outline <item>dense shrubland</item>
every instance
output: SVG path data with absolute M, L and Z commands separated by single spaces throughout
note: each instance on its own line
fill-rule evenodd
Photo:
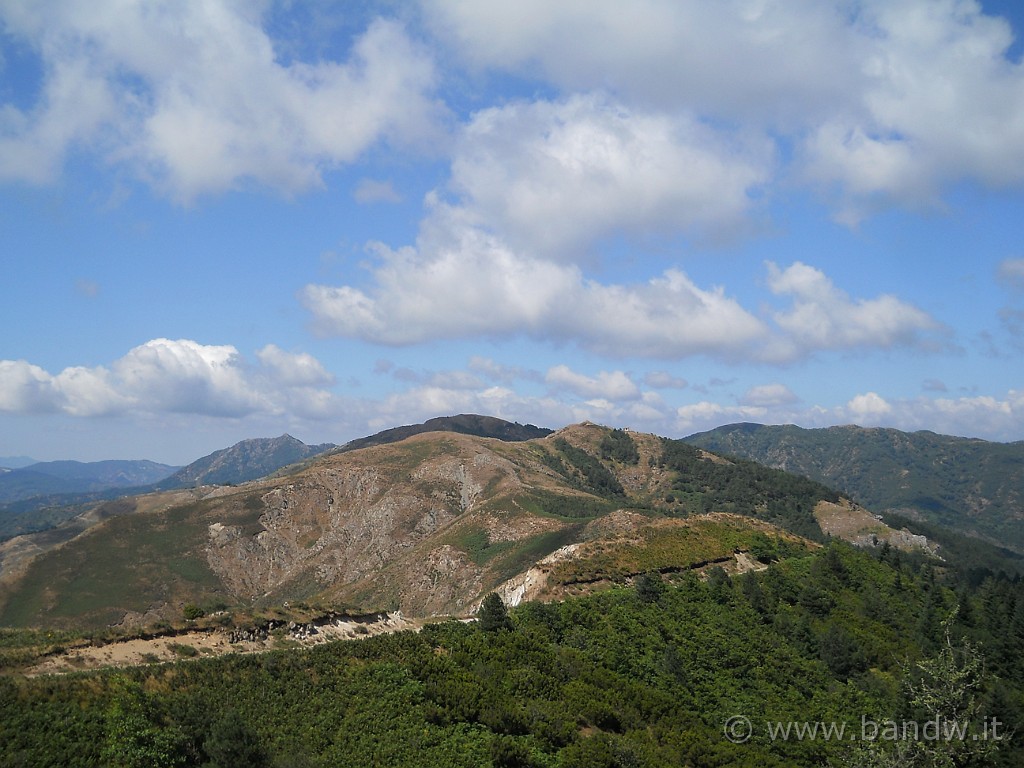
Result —
M 873 754 L 848 742 L 768 739 L 763 721 L 843 721 L 859 728 L 862 716 L 877 719 L 919 716 L 912 693 L 923 689 L 920 671 L 943 660 L 956 667 L 984 657 L 984 681 L 977 681 L 974 713 L 1020 730 L 1024 683 L 1020 662 L 1024 636 L 1024 589 L 1018 580 L 995 574 L 969 581 L 925 558 L 909 558 L 887 548 L 872 554 L 832 542 L 818 551 L 797 553 L 761 572 L 735 576 L 714 568 L 704 580 L 689 572 L 668 583 L 653 573 L 637 579 L 634 586 L 552 604 L 529 603 L 505 614 L 491 601 L 478 625 L 448 622 L 405 633 L 311 648 L 52 678 L 0 677 L 0 737 L 4 765 L 103 766 L 194 765 L 227 766 L 699 766 L 882 765 L 888 754 Z M 727 741 L 722 725 L 735 714 L 750 717 L 755 734 L 743 745 Z M 1023 750 L 1012 740 L 981 764 L 1020 765 Z

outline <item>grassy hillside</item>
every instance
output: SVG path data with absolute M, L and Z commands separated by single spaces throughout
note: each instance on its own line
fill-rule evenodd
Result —
M 1005 444 L 973 439 L 944 436 L 929 432 L 906 433 L 890 429 L 843 427 L 810 430 L 792 426 L 768 426 L 740 423 L 691 436 L 685 442 L 717 453 L 738 456 L 809 477 L 835 488 L 877 513 L 890 512 L 940 525 L 1024 552 L 1024 442 Z

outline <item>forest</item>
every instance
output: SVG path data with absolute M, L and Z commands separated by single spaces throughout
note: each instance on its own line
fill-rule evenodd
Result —
M 733 576 L 716 567 L 701 575 L 647 573 L 602 592 L 554 603 L 527 603 L 507 612 L 500 600 L 488 597 L 477 623 L 446 621 L 408 632 L 313 647 L 39 678 L 0 674 L 0 751 L 5 766 L 581 766 L 1017 766 L 1024 756 L 1019 737 L 1024 705 L 1024 672 L 1019 665 L 1024 637 L 1024 593 L 1018 576 L 958 570 L 940 561 L 883 547 L 868 551 L 832 542 L 773 561 L 765 570 Z M 892 724 L 925 724 L 937 720 L 967 727 L 963 738 L 892 737 Z M 843 739 L 779 732 L 775 726 L 788 723 L 844 726 Z M 873 741 L 865 738 L 865 723 L 882 724 Z

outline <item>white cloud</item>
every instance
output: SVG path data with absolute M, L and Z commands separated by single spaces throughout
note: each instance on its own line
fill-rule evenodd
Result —
M 190 340 L 155 339 L 135 348 L 111 366 L 118 388 L 143 407 L 153 410 L 231 416 L 238 416 L 257 410 L 263 405 L 261 395 L 250 386 L 245 376 L 240 355 L 236 347 L 203 345 Z
M 889 294 L 870 299 L 852 299 L 819 270 L 799 262 L 785 269 L 768 262 L 768 286 L 774 294 L 793 299 L 789 308 L 771 314 L 777 328 L 771 328 L 718 288 L 700 289 L 680 270 L 670 269 L 642 284 L 604 284 L 588 278 L 576 267 L 519 255 L 496 237 L 459 221 L 460 211 L 438 204 L 439 216 L 427 222 L 417 247 L 393 250 L 379 244 L 373 247 L 380 262 L 371 272 L 371 287 L 307 285 L 300 296 L 317 332 L 390 345 L 410 345 L 435 339 L 528 337 L 556 343 L 571 342 L 598 354 L 622 357 L 671 359 L 703 354 L 727 361 L 789 362 L 820 351 L 907 346 L 933 350 L 946 331 L 927 313 Z M 447 215 L 449 230 L 438 221 Z
M 843 97 L 841 87 L 857 80 L 854 44 L 847 32 L 845 6 L 808 0 L 756 2 L 713 2 L 638 0 L 631 2 L 627 20 L 617 0 L 571 0 L 557 3 L 529 0 L 513 4 L 468 3 L 457 0 L 420 0 L 428 10 L 428 22 L 475 66 L 536 74 L 567 90 L 608 89 L 631 101 L 672 109 L 682 104 L 732 119 L 768 115 L 781 122 L 826 110 Z
M 988 395 L 957 398 L 936 398 L 922 397 L 911 399 L 886 398 L 876 392 L 867 392 L 852 397 L 847 403 L 838 405 L 818 404 L 794 409 L 793 403 L 763 404 L 743 403 L 738 405 L 707 401 L 676 407 L 674 419 L 667 416 L 655 422 L 655 430 L 660 434 L 683 436 L 715 428 L 724 424 L 749 421 L 770 424 L 798 424 L 807 428 L 824 427 L 840 423 L 852 423 L 870 427 L 889 427 L 906 431 L 929 430 L 943 434 L 981 437 L 990 440 L 1018 440 L 1024 425 L 1024 391 L 1011 390 L 1003 396 Z
M 787 334 L 786 345 L 792 345 L 791 355 L 816 350 L 867 347 L 919 346 L 926 347 L 932 344 L 934 334 L 940 330 L 939 324 L 925 312 L 890 295 L 883 295 L 873 299 L 852 299 L 818 269 L 798 262 L 783 270 L 769 261 L 768 285 L 773 294 L 792 297 L 792 306 L 787 311 L 774 313 L 773 319 Z
M 687 380 L 681 377 L 675 376 L 665 371 L 651 371 L 644 375 L 644 383 L 650 387 L 660 389 L 685 389 L 689 384 Z
M 971 0 L 818 0 L 634 1 L 626 23 L 616 0 L 525 1 L 508 4 L 421 0 L 431 52 L 394 20 L 379 18 L 356 37 L 344 61 L 326 58 L 310 30 L 297 38 L 273 38 L 267 5 L 217 0 L 164 3 L 9 0 L 0 10 L 4 31 L 41 57 L 42 87 L 31 105 L 0 104 L 0 180 L 53 181 L 70 153 L 85 152 L 151 182 L 181 202 L 254 182 L 293 193 L 320 184 L 324 171 L 352 162 L 381 139 L 437 149 L 442 109 L 433 95 L 440 84 L 435 58 L 538 79 L 555 98 L 482 110 L 467 127 L 455 156 L 452 182 L 519 248 L 532 210 L 551 222 L 562 212 L 578 214 L 533 238 L 544 248 L 573 247 L 598 230 L 673 227 L 697 233 L 731 228 L 750 209 L 752 193 L 776 172 L 775 156 L 793 156 L 784 177 L 818 186 L 832 196 L 839 218 L 852 224 L 882 205 L 936 205 L 944 185 L 966 178 L 997 186 L 1024 183 L 1024 66 L 1007 58 L 1013 29 Z M 357 195 L 390 200 L 394 190 L 364 188 Z M 494 163 L 494 156 L 515 158 L 508 167 Z M 587 184 L 587 196 L 564 194 Z M 504 180 L 511 194 L 504 201 L 498 190 Z
M 53 410 L 54 396 L 52 378 L 45 370 L 24 360 L 0 360 L 0 410 L 15 412 L 36 412 Z
M 569 341 L 602 355 L 673 358 L 701 353 L 724 358 L 740 358 L 768 333 L 766 327 L 719 288 L 701 289 L 679 270 L 669 270 L 645 283 L 630 285 L 603 284 L 585 278 L 579 269 L 517 254 L 498 239 L 472 227 L 456 225 L 445 231 L 447 241 L 433 232 L 420 239 L 419 249 L 375 247 L 380 263 L 372 272 L 374 286 L 367 291 L 351 286 L 308 285 L 299 297 L 313 317 L 314 328 L 321 334 L 358 338 L 376 343 L 403 345 L 441 338 L 506 338 L 522 335 L 554 342 Z
M 853 397 L 846 405 L 845 410 L 858 423 L 876 423 L 879 418 L 889 416 L 893 411 L 893 407 L 883 398 L 875 392 L 870 392 Z
M 743 396 L 742 403 L 748 406 L 768 407 L 792 404 L 800 400 L 786 385 L 776 383 L 751 387 Z
M 1024 66 L 1006 58 L 1014 36 L 1006 21 L 983 15 L 981 4 L 968 0 L 869 0 L 857 1 L 779 0 L 718 2 L 639 0 L 630 4 L 629 23 L 623 23 L 622 5 L 614 0 L 583 0 L 555 3 L 533 0 L 501 5 L 438 0 L 421 0 L 438 35 L 452 44 L 474 66 L 538 76 L 566 91 L 604 90 L 631 107 L 672 113 L 682 110 L 714 121 L 743 124 L 794 145 L 794 177 L 819 186 L 833 196 L 838 218 L 852 224 L 883 205 L 936 205 L 944 184 L 966 178 L 997 186 L 1024 182 Z
M 1003 396 L 987 395 L 946 398 L 885 399 L 873 391 L 857 396 L 844 406 L 829 410 L 823 423 L 833 423 L 837 420 L 859 423 L 866 426 L 887 426 L 907 431 L 928 430 L 943 434 L 979 437 L 990 440 L 1019 440 L 1024 426 L 1024 391 L 1010 390 Z
M 334 384 L 334 376 L 328 372 L 318 360 L 308 353 L 289 353 L 272 344 L 270 344 L 257 351 L 256 356 L 278 383 L 288 386 L 329 386 Z
M 414 143 L 437 135 L 438 107 L 429 96 L 436 79 L 433 63 L 396 22 L 377 20 L 354 42 L 349 61 L 281 62 L 262 24 L 261 7 L 220 0 L 153 5 L 140 3 L 36 3 L 14 0 L 0 11 L 6 32 L 25 41 L 40 54 L 46 75 L 37 103 L 25 111 L 6 104 L 0 112 L 0 177 L 42 183 L 58 174 L 65 156 L 78 148 L 96 152 L 106 161 L 124 166 L 184 203 L 203 193 L 220 192 L 251 181 L 293 193 L 319 184 L 322 171 L 350 162 L 382 138 Z
M 630 377 L 622 371 L 602 371 L 593 377 L 575 372 L 565 364 L 552 367 L 547 373 L 545 379 L 548 384 L 560 388 L 565 388 L 582 397 L 589 398 L 599 398 L 611 401 L 633 400 L 640 397 L 640 390 Z
M 460 138 L 453 161 L 451 185 L 469 216 L 484 223 L 518 251 L 559 259 L 576 257 L 587 246 L 613 233 L 722 234 L 741 228 L 757 186 L 768 180 L 773 160 L 771 143 L 733 137 L 689 117 L 629 110 L 596 94 L 573 96 L 559 102 L 516 103 L 476 113 Z
M 853 222 L 881 203 L 892 200 L 911 205 L 936 203 L 942 183 L 970 177 L 994 186 L 1024 182 L 1024 68 L 1005 58 L 1013 37 L 1008 23 L 984 15 L 976 2 L 889 2 L 877 0 L 862 5 L 858 24 L 851 31 L 858 36 L 860 68 L 866 78 L 842 111 L 813 129 L 805 146 L 807 176 L 823 183 L 840 183 L 844 188 L 840 218 Z
M 257 413 L 325 414 L 332 408 L 333 396 L 322 387 L 333 382 L 320 363 L 307 354 L 291 354 L 271 344 L 256 353 L 261 366 L 248 365 L 234 346 L 203 345 L 191 340 L 156 339 L 136 347 L 107 367 L 68 367 L 55 375 L 24 361 L 0 361 L 0 410 L 11 412 L 54 412 L 77 416 L 99 416 L 132 413 L 167 413 L 198 414 L 219 417 L 239 417 Z
M 708 400 L 677 407 L 672 431 L 684 436 L 700 431 L 708 430 L 726 423 L 752 421 L 757 422 L 769 419 L 769 410 L 763 406 L 743 405 L 725 405 Z

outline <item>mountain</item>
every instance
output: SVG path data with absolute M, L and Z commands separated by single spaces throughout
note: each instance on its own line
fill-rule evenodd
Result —
M 886 513 L 936 524 L 1024 552 L 1024 442 L 997 443 L 976 439 L 946 436 L 925 431 L 908 433 L 892 429 L 845 426 L 806 430 L 792 425 L 772 426 L 745 423 L 726 426 L 685 438 L 687 443 L 718 453 L 741 457 L 811 478 L 834 487 L 876 513 Z
M 0 471 L 7 470 L 17 469 L 29 466 L 33 464 L 38 463 L 37 460 L 26 456 L 5 456 L 0 458 Z
M 367 611 L 397 609 L 414 616 L 465 614 L 491 589 L 510 595 L 560 594 L 653 570 L 668 572 L 716 563 L 732 565 L 825 540 L 816 515 L 827 507 L 845 509 L 840 496 L 821 484 L 749 462 L 726 460 L 678 441 L 581 423 L 540 438 L 514 442 L 453 432 L 423 432 L 401 441 L 319 456 L 280 476 L 267 477 L 237 488 L 204 486 L 113 501 L 92 508 L 95 525 L 53 550 L 12 539 L 12 565 L 0 564 L 6 587 L 0 599 L 0 625 L 143 624 L 180 618 L 185 603 L 250 609 L 300 601 Z
M 336 448 L 335 444 L 307 445 L 288 434 L 275 438 L 260 438 L 243 440 L 228 448 L 217 451 L 195 461 L 155 485 L 158 490 L 190 487 L 196 485 L 231 485 L 245 482 L 266 476 L 281 468 Z
M 552 431 L 530 425 L 521 425 L 492 417 L 464 414 L 455 416 L 434 418 L 424 423 L 389 429 L 376 434 L 351 441 L 341 448 L 331 443 L 309 446 L 288 435 L 270 439 L 249 439 L 199 459 L 183 468 L 169 467 L 146 476 L 139 472 L 140 482 L 131 482 L 126 478 L 117 485 L 83 481 L 80 476 L 87 475 L 90 465 L 79 465 L 74 462 L 53 462 L 35 465 L 21 473 L 0 472 L 0 541 L 23 534 L 50 529 L 80 515 L 86 505 L 122 495 L 119 490 L 131 486 L 135 493 L 193 487 L 197 484 L 233 485 L 259 478 L 303 462 L 331 450 L 346 451 L 394 442 L 422 432 L 445 431 L 518 441 L 544 436 Z M 40 467 L 47 467 L 47 473 L 30 474 Z M 96 465 L 113 464 L 118 462 L 97 462 Z M 135 462 L 160 467 L 150 462 Z
M 470 414 L 461 414 L 454 416 L 433 418 L 423 423 L 391 428 L 369 436 L 353 440 L 340 447 L 331 443 L 309 446 L 287 434 L 277 438 L 244 440 L 229 448 L 215 452 L 192 463 L 157 485 L 158 489 L 168 489 L 189 487 L 197 484 L 236 484 L 263 477 L 288 466 L 332 450 L 343 452 L 401 441 L 413 435 L 431 432 L 451 432 L 510 441 L 521 441 L 548 435 L 551 430 L 529 425 L 522 425 L 497 418 Z
M 61 461 L 41 462 L 0 474 L 0 505 L 44 495 L 78 493 L 90 493 L 115 488 L 126 488 L 148 485 L 164 479 L 176 471 L 177 467 L 144 460 L 109 460 L 93 462 Z
M 402 426 L 388 429 L 367 437 L 352 440 L 343 446 L 342 450 L 347 451 L 400 441 L 417 434 L 429 432 L 452 432 L 483 437 L 489 437 L 514 442 L 539 438 L 551 434 L 552 430 L 535 426 L 531 424 L 523 425 L 494 417 L 471 414 L 461 414 L 453 416 L 432 418 L 421 424 Z

